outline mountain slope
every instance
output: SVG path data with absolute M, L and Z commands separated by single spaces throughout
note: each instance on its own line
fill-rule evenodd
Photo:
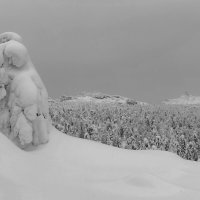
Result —
M 139 101 L 118 95 L 112 95 L 104 94 L 99 92 L 97 93 L 85 93 L 81 95 L 72 97 L 70 96 L 66 96 L 64 95 L 60 97 L 59 101 L 64 101 L 87 102 L 104 103 L 113 103 L 126 104 L 133 105 L 137 104 L 142 105 L 148 105 L 148 103 Z M 49 100 L 52 101 L 52 99 Z
M 200 166 L 198 162 L 184 161 L 174 154 L 158 151 L 130 151 L 116 148 L 105 145 L 64 135 L 56 130 L 52 130 L 49 143 L 34 150 L 26 152 L 19 149 L 10 142 L 4 135 L 0 134 L 0 199 L 13 200 L 36 200 L 53 200 L 57 199 L 62 200 L 68 199 L 75 200 L 81 200 L 120 199 L 126 200 L 137 199 L 158 199 L 160 200 L 165 199 L 182 200 L 191 199 L 195 200 L 200 198 Z
M 163 102 L 164 104 L 168 104 L 183 105 L 191 105 L 200 104 L 200 97 L 198 96 L 193 96 L 187 93 L 185 93 L 185 94 L 181 96 L 178 98 L 173 99 L 169 99 Z

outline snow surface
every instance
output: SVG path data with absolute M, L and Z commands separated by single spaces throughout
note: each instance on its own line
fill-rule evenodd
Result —
M 28 151 L 23 151 L 16 146 L 4 135 L 0 133 L 0 199 L 5 200 L 56 200 L 54 199 L 64 200 L 68 199 L 73 200 L 113 200 L 129 200 L 136 199 L 141 200 L 145 199 L 152 200 L 173 200 L 195 200 L 200 199 L 200 163 L 184 160 L 172 153 L 159 151 L 133 151 L 120 149 L 94 142 L 68 136 L 54 129 L 50 133 L 50 142 Z

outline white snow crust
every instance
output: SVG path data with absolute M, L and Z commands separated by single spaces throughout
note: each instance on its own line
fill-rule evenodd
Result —
M 0 133 L 0 199 L 5 200 L 67 200 L 65 199 L 74 200 L 143 200 L 200 200 L 200 165 L 198 162 L 186 161 L 171 153 L 159 151 L 133 151 L 120 149 L 94 142 L 68 136 L 54 129 L 51 130 L 49 143 L 27 151 L 22 150 L 15 145 L 4 135 Z

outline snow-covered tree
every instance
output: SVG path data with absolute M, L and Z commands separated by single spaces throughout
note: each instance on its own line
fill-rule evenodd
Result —
M 0 35 L 0 66 L 1 64 L 0 73 L 0 115 L 0 125 L 1 131 L 18 144 L 18 146 L 23 147 L 29 144 L 37 145 L 48 142 L 49 135 L 50 123 L 48 101 L 48 94 L 46 89 L 30 58 L 28 51 L 22 43 L 22 38 L 17 33 L 7 32 Z M 10 129 L 8 132 L 8 126 Z

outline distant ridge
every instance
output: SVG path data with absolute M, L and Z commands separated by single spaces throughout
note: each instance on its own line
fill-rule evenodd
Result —
M 180 96 L 180 97 L 172 99 L 168 99 L 162 102 L 162 103 L 166 104 L 181 105 L 197 105 L 199 104 L 200 106 L 200 96 L 195 96 L 191 95 L 187 92 L 185 92 L 185 94 Z
M 98 92 L 99 93 L 86 93 L 79 95 L 75 96 L 71 96 L 63 95 L 58 99 L 56 100 L 61 102 L 66 101 L 83 102 L 87 102 L 104 103 L 117 103 L 121 104 L 136 105 L 149 105 L 149 104 L 145 102 L 137 101 L 136 100 L 121 96 L 117 95 L 110 95 Z

